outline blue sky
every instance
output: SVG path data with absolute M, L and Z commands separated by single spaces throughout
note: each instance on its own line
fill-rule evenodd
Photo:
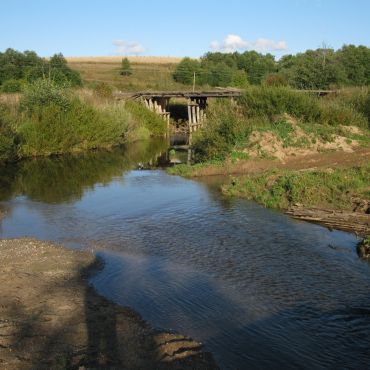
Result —
M 362 44 L 370 47 L 370 0 L 364 0 L 243 0 L 189 0 L 185 1 L 165 0 L 160 1 L 86 0 L 0 0 L 0 51 L 10 47 L 20 50 L 34 50 L 44 57 L 60 51 L 66 56 L 128 55 L 188 56 L 197 57 L 211 50 L 229 51 L 236 50 L 241 51 L 255 49 L 262 52 L 271 52 L 277 56 L 319 47 L 323 43 L 338 49 L 345 43 Z

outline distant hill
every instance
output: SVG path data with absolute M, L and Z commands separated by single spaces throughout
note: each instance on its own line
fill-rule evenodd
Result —
M 158 64 L 175 64 L 179 63 L 182 59 L 181 57 L 174 57 L 166 56 L 168 57 L 158 56 L 128 56 L 129 61 L 133 63 L 138 63 L 142 64 L 146 63 L 153 64 L 151 63 Z M 84 56 L 76 57 L 70 56 L 72 57 L 66 57 L 67 61 L 72 64 L 75 63 L 118 63 L 126 56 Z

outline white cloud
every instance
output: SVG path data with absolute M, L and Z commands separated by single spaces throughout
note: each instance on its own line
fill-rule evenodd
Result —
M 263 38 L 259 38 L 255 41 L 250 41 L 242 39 L 242 37 L 232 34 L 228 34 L 223 41 L 212 41 L 210 44 L 210 48 L 214 51 L 218 51 L 227 53 L 229 52 L 249 50 L 255 50 L 261 52 L 280 51 L 289 49 L 288 48 L 287 44 L 284 40 L 278 41 Z
M 276 41 L 268 39 L 262 38 L 258 38 L 253 44 L 253 49 L 257 51 L 263 52 L 274 51 L 279 51 L 286 50 L 288 49 L 287 45 L 285 41 Z
M 128 42 L 124 40 L 118 39 L 113 41 L 113 45 L 117 46 L 116 47 L 116 52 L 117 54 L 130 55 L 138 55 L 144 53 L 146 49 L 145 50 L 144 46 L 137 42 Z

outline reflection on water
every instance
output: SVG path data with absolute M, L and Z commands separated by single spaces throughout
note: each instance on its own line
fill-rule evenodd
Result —
M 25 195 L 34 200 L 49 203 L 56 203 L 72 201 L 80 199 L 85 191 L 92 188 L 97 184 L 108 184 L 114 177 L 122 175 L 124 171 L 140 166 L 144 167 L 157 166 L 167 156 L 167 142 L 162 139 L 143 141 L 106 151 L 89 152 L 76 155 L 67 155 L 50 158 L 40 158 L 33 160 L 26 160 L 0 169 L 1 173 L 0 180 L 0 201 L 8 199 L 16 195 Z
M 368 348 L 370 332 L 370 266 L 358 259 L 355 251 L 356 237 L 342 232 L 331 232 L 319 226 L 295 221 L 282 214 L 265 209 L 252 202 L 226 198 L 217 192 L 213 185 L 169 176 L 162 170 L 142 171 L 127 171 L 140 162 L 148 162 L 158 151 L 141 148 L 135 155 L 134 150 L 90 154 L 86 156 L 33 161 L 15 171 L 6 170 L 7 176 L 2 176 L 4 205 L 9 210 L 8 217 L 2 221 L 1 237 L 28 235 L 62 242 L 73 247 L 95 247 L 106 262 L 105 270 L 93 278 L 92 282 L 101 293 L 122 304 L 132 306 L 154 325 L 177 330 L 203 341 L 225 369 L 263 368 L 346 368 L 351 369 L 368 368 L 370 357 Z

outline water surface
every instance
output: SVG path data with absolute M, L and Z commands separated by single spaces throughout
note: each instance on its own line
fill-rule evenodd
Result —
M 278 212 L 266 209 L 252 202 L 223 197 L 212 184 L 169 176 L 162 170 L 136 170 L 137 166 L 154 167 L 165 157 L 166 145 L 161 142 L 152 142 L 106 152 L 29 161 L 1 170 L 0 185 L 1 206 L 7 210 L 7 216 L 1 224 L 0 237 L 30 236 L 61 242 L 73 248 L 94 248 L 106 261 L 106 268 L 91 280 L 99 292 L 119 303 L 133 307 L 154 326 L 179 331 L 204 342 L 223 369 L 274 369 L 369 368 L 370 306 L 370 265 L 359 260 L 355 252 L 356 237 L 342 232 L 331 232 L 319 226 L 293 220 Z

